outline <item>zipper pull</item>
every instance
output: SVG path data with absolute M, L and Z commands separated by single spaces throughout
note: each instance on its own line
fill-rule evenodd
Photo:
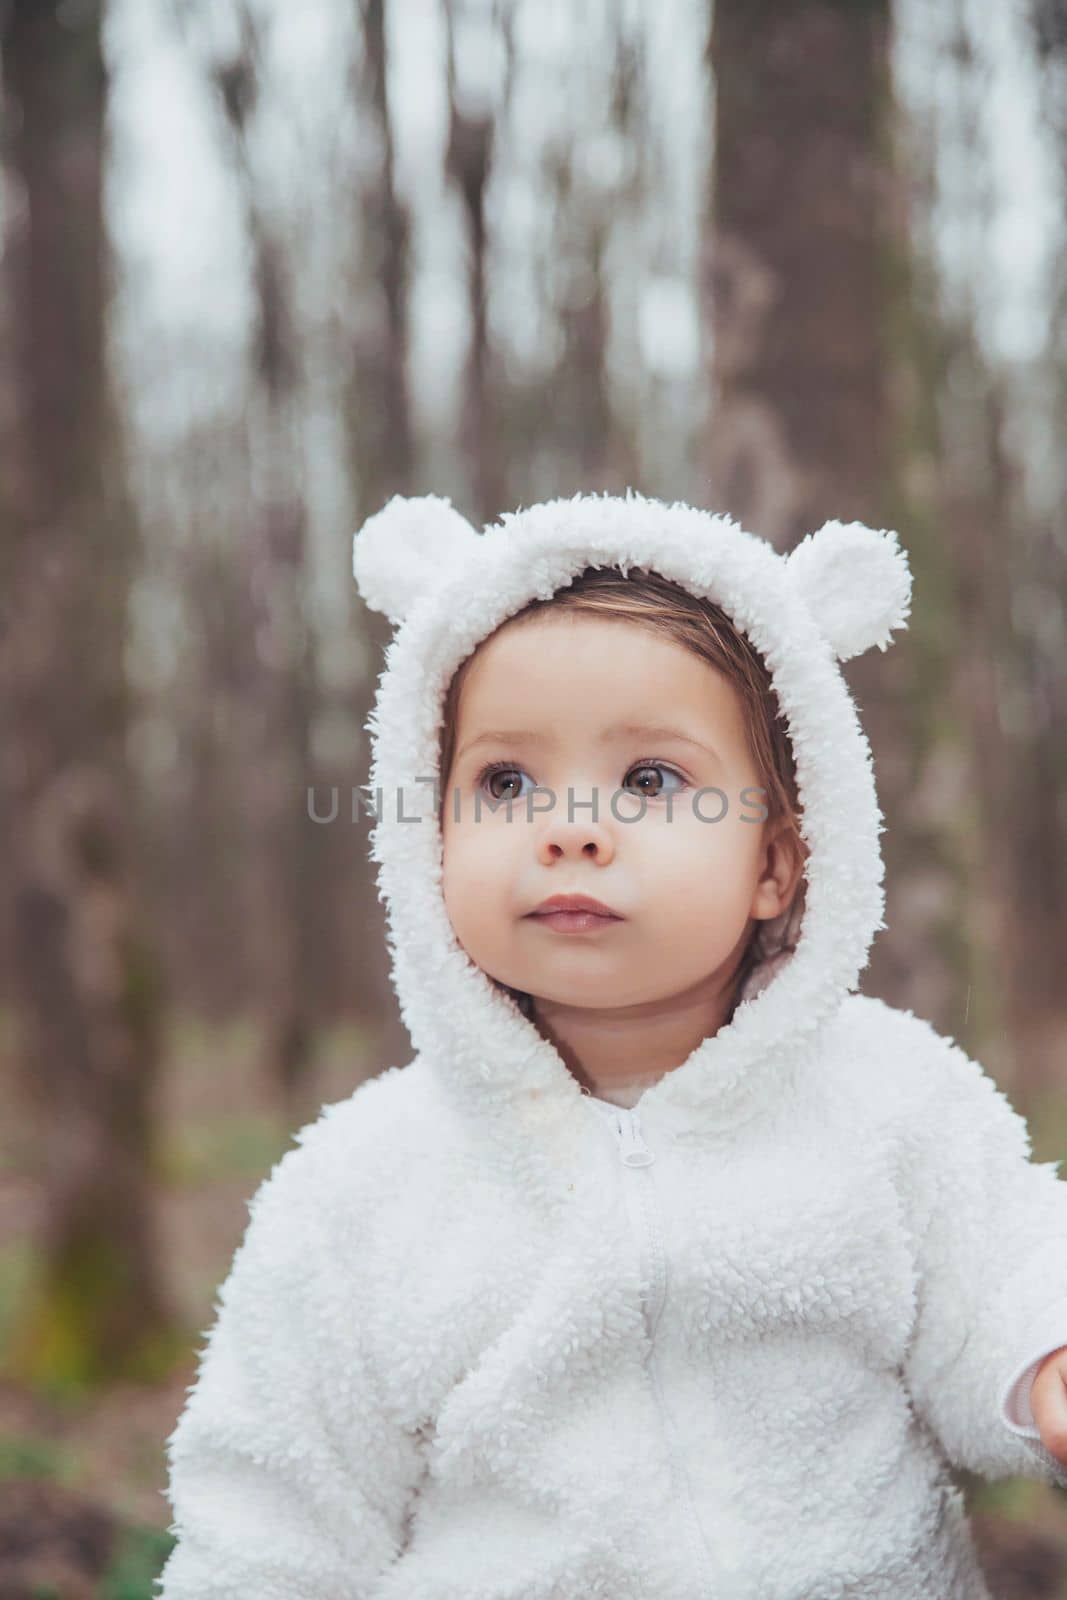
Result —
M 641 1167 L 649 1165 L 655 1160 L 655 1155 L 647 1146 L 640 1132 L 639 1120 L 636 1111 L 619 1107 L 616 1122 L 616 1129 L 620 1142 L 620 1157 L 624 1165 L 632 1167 Z

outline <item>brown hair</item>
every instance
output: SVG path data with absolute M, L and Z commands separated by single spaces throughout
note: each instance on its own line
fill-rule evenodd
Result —
M 550 610 L 564 610 L 636 623 L 654 630 L 690 650 L 725 677 L 740 695 L 750 750 L 763 784 L 768 825 L 788 818 L 787 836 L 802 859 L 809 849 L 800 832 L 801 807 L 797 788 L 793 750 L 769 672 L 761 656 L 716 602 L 693 595 L 682 586 L 656 572 L 632 567 L 627 575 L 616 567 L 588 567 L 547 600 L 535 599 L 501 623 L 499 631 Z M 442 719 L 439 768 L 443 815 L 444 793 L 454 754 L 460 692 L 475 651 L 457 669 L 447 689 Z M 759 963 L 796 945 L 767 946 L 765 921 L 755 925 L 735 978 L 735 1001 L 749 975 Z M 803 875 L 797 883 L 790 926 L 798 929 L 807 885 Z M 497 983 L 521 1003 L 528 997 Z

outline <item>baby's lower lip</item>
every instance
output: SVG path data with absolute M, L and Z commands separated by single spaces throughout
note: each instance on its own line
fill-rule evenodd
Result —
M 586 910 L 557 910 L 546 913 L 533 913 L 530 919 L 560 932 L 573 933 L 581 933 L 595 931 L 617 923 L 623 919 L 610 915 L 604 915 Z

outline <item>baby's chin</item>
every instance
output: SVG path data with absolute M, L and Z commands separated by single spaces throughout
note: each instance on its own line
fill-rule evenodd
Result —
M 549 972 L 533 964 L 513 963 L 508 974 L 496 973 L 497 980 L 518 993 L 530 997 L 529 1005 L 550 1017 L 553 1011 L 610 1013 L 621 1020 L 647 1018 L 650 1012 L 685 1009 L 718 1000 L 729 983 L 736 964 L 727 951 L 718 962 L 690 970 L 679 960 L 658 969 L 648 961 L 636 969 L 631 962 L 598 971 L 592 966 L 583 971 L 571 969 Z
M 529 999 L 535 1005 L 573 1009 L 616 1009 L 631 1003 L 632 989 L 619 981 L 576 979 L 553 982 L 546 979 L 543 973 L 513 970 L 506 972 L 484 965 L 482 969 L 493 982 Z
M 641 994 L 636 1000 L 634 984 L 589 982 L 560 985 L 545 985 L 531 982 L 530 986 L 510 985 L 529 996 L 534 1010 L 549 1015 L 554 1011 L 565 1012 L 596 1012 L 620 1014 L 635 1011 L 646 1005 L 668 999 L 672 991 L 672 986 L 666 986 L 662 993 L 655 990 Z

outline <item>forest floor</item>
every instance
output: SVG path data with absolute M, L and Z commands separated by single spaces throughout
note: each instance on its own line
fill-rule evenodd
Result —
M 150 1600 L 152 1583 L 171 1544 L 164 1447 L 196 1376 L 196 1353 L 204 1344 L 200 1332 L 187 1360 L 160 1384 L 116 1383 L 78 1400 L 45 1398 L 0 1378 L 0 1597 L 4 1600 Z M 214 1320 L 216 1292 L 248 1224 L 248 1201 L 292 1141 L 291 1132 L 317 1117 L 321 1105 L 347 1098 L 370 1069 L 365 1042 L 354 1028 L 337 1028 L 321 1038 L 313 1083 L 307 1086 L 301 1115 L 288 1116 L 259 1058 L 257 1032 L 249 1023 L 214 1028 L 182 1022 L 171 1031 L 158 1093 L 159 1146 L 156 1221 L 159 1254 L 166 1267 L 166 1291 L 187 1328 L 206 1331 Z M 16 1306 L 31 1278 L 42 1200 L 31 1120 L 18 1102 L 6 1053 L 0 1050 L 0 1368 Z
M 188 1361 L 157 1385 L 113 1384 L 80 1401 L 47 1399 L 0 1379 L 0 1600 L 147 1600 L 171 1542 L 164 1447 L 195 1379 L 196 1355 L 191 1348 Z M 218 1028 L 182 1023 L 172 1031 L 159 1091 L 160 1152 L 157 1197 L 158 1240 L 172 1301 L 188 1327 L 207 1331 L 213 1320 L 216 1293 L 247 1224 L 250 1197 L 292 1141 L 291 1132 L 317 1116 L 320 1105 L 347 1098 L 370 1069 L 366 1042 L 355 1029 L 337 1029 L 323 1038 L 314 1079 L 296 1119 L 285 1113 L 258 1056 L 256 1031 L 247 1023 Z M 1013 1479 L 991 1484 L 964 1476 L 961 1483 L 992 1593 L 999 1600 L 1067 1600 L 1067 1492 L 1029 1480 Z M 32 1127 L 19 1107 L 0 1032 L 0 1361 L 19 1297 L 30 1279 L 41 1212 Z M 1031 1118 L 1037 1160 L 1054 1160 L 1067 1145 L 1067 1094 Z

